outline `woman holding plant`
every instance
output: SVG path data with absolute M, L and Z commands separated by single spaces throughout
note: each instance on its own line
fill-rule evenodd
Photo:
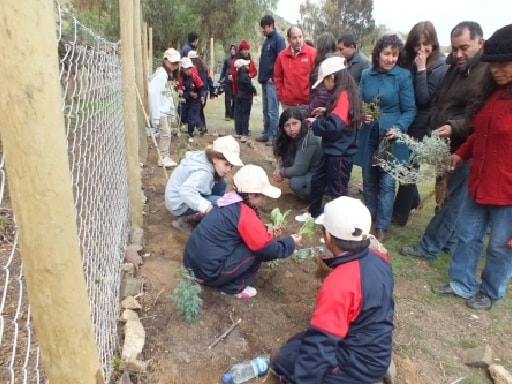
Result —
M 207 286 L 216 287 L 222 292 L 228 294 L 233 294 L 238 298 L 250 298 L 256 295 L 257 291 L 252 285 L 261 263 L 290 256 L 302 238 L 298 233 L 276 240 L 262 221 L 257 209 L 264 204 L 265 197 L 278 198 L 282 192 L 279 188 L 271 186 L 267 175 L 261 167 L 253 165 L 245 165 L 233 177 L 234 191 L 226 194 L 217 201 L 217 206 L 210 211 L 192 233 L 185 247 L 183 262 L 186 268 L 190 269 L 198 281 Z
M 395 179 L 381 167 L 373 164 L 373 156 L 379 147 L 379 143 L 385 144 L 395 159 L 400 162 L 406 162 L 409 157 L 408 146 L 392 142 L 394 137 L 398 132 L 405 133 L 414 119 L 416 110 L 412 77 L 410 71 L 397 65 L 403 45 L 402 40 L 395 34 L 383 36 L 377 41 L 373 51 L 372 67 L 363 71 L 359 88 L 363 102 L 377 104 L 381 115 L 363 114 L 363 121 L 358 140 L 358 150 L 355 157 L 354 162 L 362 167 L 364 200 L 375 223 L 375 234 L 378 241 L 383 242 L 391 222 L 395 192 Z
M 278 168 L 274 171 L 272 176 L 274 181 L 279 182 L 283 181 L 287 178 L 291 190 L 297 195 L 304 199 L 309 200 L 311 189 L 311 180 L 313 173 L 319 165 L 322 157 L 321 138 L 314 135 L 312 131 L 308 129 L 302 114 L 301 109 L 294 107 L 286 109 L 280 116 L 278 133 L 274 145 L 274 155 L 277 159 L 279 164 Z
M 404 67 L 409 69 L 412 73 L 415 94 L 416 112 L 415 118 L 406 134 L 421 142 L 425 135 L 430 136 L 431 130 L 429 122 L 430 109 L 437 95 L 440 84 L 449 66 L 445 61 L 445 56 L 441 53 L 436 31 L 430 20 L 416 23 L 409 33 L 405 46 Z M 401 184 L 395 199 L 393 213 L 393 222 L 399 225 L 406 225 L 411 210 L 420 204 L 420 197 L 416 184 Z

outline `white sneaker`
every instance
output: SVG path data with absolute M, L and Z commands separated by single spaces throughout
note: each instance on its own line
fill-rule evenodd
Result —
M 188 143 L 194 143 L 194 139 L 191 137 L 188 138 Z
M 177 163 L 169 157 L 164 157 L 166 158 L 160 159 L 158 161 L 158 165 L 159 167 L 163 166 L 167 168 L 174 167 L 178 165 L 178 163 Z
M 310 217 L 311 219 L 311 214 L 309 212 L 305 212 L 300 215 L 296 216 L 295 215 L 295 220 L 299 222 L 306 222 Z
M 245 287 L 243 291 L 239 293 L 234 295 L 237 298 L 242 299 L 246 299 L 254 297 L 257 293 L 257 291 L 254 287 L 248 286 L 246 287 Z

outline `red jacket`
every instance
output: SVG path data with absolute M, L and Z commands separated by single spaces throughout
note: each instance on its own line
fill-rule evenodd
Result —
M 478 204 L 497 205 L 512 205 L 512 85 L 507 88 L 500 87 L 486 100 L 476 115 L 473 123 L 474 131 L 467 140 L 455 153 L 464 160 L 471 159 L 468 181 L 469 194 Z
M 274 65 L 274 73 L 273 77 L 276 88 L 278 98 L 281 103 L 291 106 L 298 105 L 309 105 L 309 94 L 311 85 L 309 79 L 310 73 L 313 68 L 316 55 L 316 49 L 304 43 L 300 52 L 294 57 L 290 46 L 280 52 Z
M 238 58 L 234 58 L 231 62 L 232 85 L 233 92 L 234 93 L 232 94 L 236 96 L 238 93 L 237 78 L 237 71 L 235 67 L 235 63 Z M 249 68 L 249 76 L 252 78 L 256 77 L 258 72 L 254 62 L 253 59 L 250 59 Z

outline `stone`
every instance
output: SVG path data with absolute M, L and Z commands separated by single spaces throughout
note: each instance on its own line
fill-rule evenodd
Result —
M 121 303 L 121 308 L 126 309 L 130 309 L 134 310 L 137 309 L 141 309 L 142 307 L 134 297 L 135 296 L 127 296 Z
M 133 246 L 131 245 L 126 247 L 125 258 L 125 262 L 134 264 L 137 267 L 143 264 L 143 260 L 141 256 L 138 253 L 138 246 Z
M 502 366 L 495 364 L 491 364 L 489 367 L 489 373 L 493 380 L 493 384 L 512 384 L 512 375 Z
M 137 245 L 142 246 L 144 242 L 143 239 L 143 235 L 144 233 L 142 228 L 136 226 L 132 226 L 130 229 L 129 238 L 130 239 L 129 243 L 133 245 Z
M 127 370 L 139 372 L 145 371 L 147 367 L 147 363 L 138 359 L 142 356 L 142 351 L 145 341 L 145 331 L 136 312 L 130 309 L 125 309 L 120 320 L 125 321 L 124 343 L 122 348 L 120 368 L 122 370 Z
M 486 346 L 481 346 L 468 350 L 466 354 L 465 360 L 465 364 L 471 367 L 480 368 L 486 368 L 493 363 L 492 356 L 492 348 L 488 345 L 484 345 Z
M 121 281 L 121 291 L 120 289 L 121 298 L 124 298 L 128 296 L 134 296 L 142 292 L 142 281 L 136 278 L 130 277 L 126 277 L 128 278 L 123 278 Z
M 123 277 L 134 277 L 135 271 L 135 265 L 132 263 L 123 263 L 121 266 L 121 270 L 123 274 Z

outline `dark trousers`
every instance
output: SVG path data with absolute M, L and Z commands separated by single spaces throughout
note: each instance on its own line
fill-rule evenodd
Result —
M 400 184 L 397 194 L 395 198 L 393 209 L 393 218 L 398 220 L 401 224 L 405 225 L 407 223 L 411 210 L 416 208 L 420 203 L 421 199 L 416 184 Z
M 242 97 L 238 96 L 240 97 L 236 97 L 234 118 L 235 122 L 235 133 L 238 135 L 249 135 L 249 124 L 250 114 L 252 106 L 252 98 L 246 97 Z
M 311 181 L 311 199 L 309 209 L 312 217 L 317 217 L 323 212 L 322 205 L 323 197 L 324 193 L 329 194 L 332 198 L 336 198 L 340 196 L 346 196 L 348 193 L 348 184 L 353 166 L 353 157 L 331 156 L 325 154 L 322 158 L 319 166 L 313 173 Z
M 228 81 L 226 81 L 224 86 L 225 108 L 225 117 L 228 118 L 233 119 L 234 117 L 234 109 L 235 99 L 233 95 L 232 84 L 232 82 Z
M 200 128 L 202 123 L 200 115 L 202 103 L 201 105 L 200 97 L 196 99 L 188 99 L 185 103 L 181 104 L 181 120 L 183 124 L 187 123 L 188 133 L 189 137 L 193 137 L 195 128 Z

